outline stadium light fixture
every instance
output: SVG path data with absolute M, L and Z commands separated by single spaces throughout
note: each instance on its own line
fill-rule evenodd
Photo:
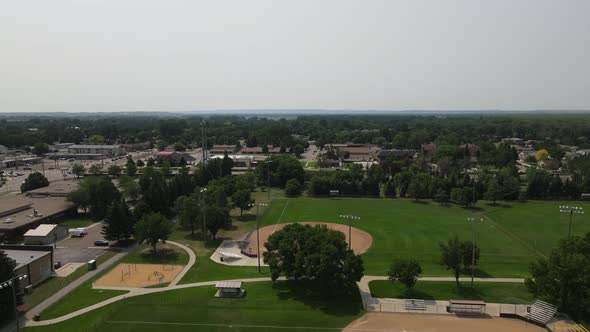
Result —
M 258 270 L 260 274 L 261 272 L 261 263 L 260 254 L 259 225 L 259 207 L 262 206 L 264 207 L 270 205 L 267 203 L 257 203 L 255 202 L 248 205 L 251 207 L 256 207 L 256 226 L 257 238 L 256 242 L 257 246 L 257 250 Z
M 564 213 L 569 214 L 569 221 L 568 236 L 568 240 L 571 236 L 572 222 L 573 216 L 574 214 L 583 215 L 584 211 L 582 207 L 577 206 L 563 205 L 564 206 L 559 206 L 559 209 L 560 213 Z
M 337 216 L 340 218 L 345 219 L 349 221 L 349 249 L 351 249 L 352 251 L 351 242 L 352 235 L 351 232 L 352 222 L 355 220 L 360 220 L 360 218 L 359 216 L 351 215 L 347 215 L 341 214 Z
M 28 275 L 24 274 L 25 275 L 20 275 L 0 283 L 0 290 L 11 287 L 11 292 L 13 296 L 14 314 L 14 315 L 16 322 L 16 331 L 19 332 L 20 330 L 20 324 L 17 310 L 16 293 L 15 284 L 15 280 L 22 280 L 28 277 Z
M 475 257 L 476 237 L 476 226 L 478 222 L 483 222 L 484 220 L 483 218 L 477 217 L 468 217 L 467 220 L 468 222 L 472 223 L 473 227 L 473 235 L 472 250 L 472 254 L 471 275 L 471 283 L 473 287 L 474 279 L 474 275 Z

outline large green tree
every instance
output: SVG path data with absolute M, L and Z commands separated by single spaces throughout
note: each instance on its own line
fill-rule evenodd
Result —
M 85 172 L 85 168 L 82 164 L 78 163 L 76 163 L 72 165 L 72 169 L 71 170 L 74 175 L 78 178 L 80 178 Z
M 361 257 L 349 249 L 343 233 L 329 229 L 323 225 L 312 226 L 295 223 L 286 226 L 282 229 L 272 234 L 264 245 L 266 250 L 263 255 L 265 263 L 269 265 L 271 272 L 271 279 L 276 280 L 282 273 L 288 278 L 292 278 L 296 280 L 305 279 L 315 280 L 327 290 L 332 291 L 348 291 L 356 287 L 355 283 L 362 278 L 364 269 Z
M 453 271 L 457 286 L 459 286 L 459 279 L 461 272 L 471 266 L 473 249 L 472 242 L 468 241 L 461 241 L 456 237 L 449 239 L 446 243 L 440 242 L 439 246 L 441 254 L 440 259 L 440 264 L 448 270 L 452 270 Z M 475 265 L 477 265 L 479 260 L 479 248 L 475 247 Z
M 135 235 L 139 242 L 145 241 L 148 245 L 152 246 L 154 254 L 157 251 L 157 246 L 158 242 L 165 243 L 172 232 L 172 224 L 163 216 L 159 213 L 146 213 L 135 226 Z
M 126 167 L 126 174 L 130 176 L 134 176 L 137 172 L 137 166 L 136 164 L 131 157 L 129 157 L 127 158 Z
M 242 216 L 243 212 L 243 210 L 249 209 L 251 204 L 255 202 L 254 201 L 251 196 L 251 192 L 247 189 L 243 189 L 235 191 L 231 197 L 232 203 L 233 206 L 240 209 L 240 216 Z
M 422 273 L 422 269 L 419 263 L 416 259 L 400 258 L 393 261 L 389 270 L 388 275 L 389 280 L 395 281 L 399 281 L 403 284 L 408 288 L 412 288 L 415 284 Z
M 177 198 L 174 204 L 175 209 L 181 226 L 191 230 L 191 235 L 194 235 L 195 229 L 201 225 L 202 215 L 204 211 L 202 205 L 202 200 L 197 192 L 192 194 L 188 196 L 181 196 Z
M 105 217 L 109 207 L 114 201 L 120 199 L 120 194 L 116 187 L 113 184 L 110 179 L 104 177 L 90 176 L 92 177 L 87 177 L 82 180 L 77 190 L 68 195 L 68 200 L 85 208 L 89 207 L 91 216 L 96 220 L 99 220 Z
M 532 278 L 528 278 L 525 283 L 528 289 L 536 296 L 558 306 L 559 310 L 569 314 L 575 319 L 587 319 L 590 315 L 590 232 L 584 238 L 575 236 L 560 242 L 559 246 L 552 251 L 548 258 L 542 258 L 530 265 Z
M 130 210 L 124 199 L 121 198 L 114 201 L 112 205 L 109 209 L 104 221 L 101 234 L 102 233 L 107 240 L 112 240 L 116 241 L 128 239 L 132 237 L 134 232 L 135 219 L 133 214 Z
M 47 178 L 42 174 L 38 172 L 34 172 L 29 175 L 21 185 L 21 192 L 29 191 L 32 190 L 48 186 L 49 182 Z
M 33 153 L 38 156 L 41 156 L 49 152 L 49 148 L 47 144 L 45 143 L 39 142 L 35 144 L 33 148 Z

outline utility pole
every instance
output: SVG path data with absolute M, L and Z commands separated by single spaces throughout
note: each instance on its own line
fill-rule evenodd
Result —
M 14 311 L 14 317 L 16 321 L 16 331 L 19 332 L 20 330 L 20 325 L 17 308 L 16 293 L 16 289 L 15 284 L 17 280 L 22 280 L 28 277 L 26 276 L 28 275 L 22 275 L 15 277 L 0 283 L 0 290 L 6 288 L 11 288 L 11 292 L 13 297 Z
M 474 217 L 468 217 L 467 220 L 472 223 L 473 227 L 473 234 L 472 253 L 471 274 L 471 284 L 473 287 L 474 281 L 474 274 L 475 258 L 476 238 L 476 226 L 477 222 L 482 222 L 483 220 L 482 218 Z
M 254 202 L 256 203 L 249 204 L 249 206 L 256 206 L 256 225 L 257 238 L 256 240 L 257 250 L 258 270 L 260 274 L 261 272 L 261 266 L 260 249 L 259 228 L 259 207 L 262 206 L 267 206 L 270 204 L 266 203 L 258 203 Z
M 270 201 L 270 190 L 271 192 L 270 183 L 270 163 L 273 161 L 269 160 L 265 163 L 267 163 L 267 184 L 268 198 L 269 203 Z
M 206 153 L 207 145 L 207 141 L 205 127 L 206 123 L 205 120 L 202 120 L 201 123 L 202 144 L 202 156 L 203 164 L 206 164 L 207 160 L 207 151 Z
M 576 206 L 560 206 L 559 208 L 561 213 L 565 213 L 569 214 L 569 222 L 568 235 L 568 239 L 571 237 L 572 225 L 573 214 L 578 214 L 583 215 L 584 213 L 583 208 Z
M 200 190 L 201 196 L 201 209 L 203 222 L 202 227 L 203 225 L 203 238 L 204 244 L 206 247 L 206 240 L 207 236 L 206 227 L 206 217 L 205 208 L 206 210 L 205 201 L 205 193 L 207 190 L 207 188 L 204 188 Z

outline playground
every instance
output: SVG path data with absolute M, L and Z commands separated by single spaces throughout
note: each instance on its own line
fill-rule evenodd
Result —
M 118 265 L 95 282 L 94 286 L 105 287 L 138 288 L 154 286 L 171 282 L 182 270 L 184 266 L 180 265 L 156 264 L 142 264 L 124 263 Z

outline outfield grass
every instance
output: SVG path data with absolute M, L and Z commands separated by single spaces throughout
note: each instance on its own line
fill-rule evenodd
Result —
M 198 287 L 140 296 L 127 299 L 55 325 L 24 329 L 31 332 L 72 331 L 124 331 L 128 332 L 139 331 L 143 332 L 168 330 L 181 331 L 276 331 L 278 326 L 283 331 L 300 331 L 304 329 L 310 331 L 323 328 L 339 329 L 344 327 L 363 313 L 362 306 L 358 293 L 350 296 L 321 296 L 309 291 L 309 285 L 296 285 L 291 282 L 261 282 L 244 284 L 243 288 L 247 291 L 245 298 L 235 299 L 221 299 L 213 297 L 216 291 L 215 287 Z
M 492 206 L 485 202 L 480 202 L 476 209 L 470 210 L 454 205 L 443 206 L 426 200 L 417 202 L 405 199 L 329 198 L 276 199 L 262 219 L 261 224 L 266 226 L 278 223 L 305 221 L 317 221 L 347 223 L 337 216 L 343 214 L 352 214 L 362 217 L 354 226 L 369 232 L 373 238 L 373 243 L 368 252 L 363 255 L 366 275 L 385 275 L 392 260 L 397 257 L 410 257 L 419 259 L 426 276 L 451 275 L 439 263 L 439 242 L 448 240 L 455 235 L 464 240 L 471 240 L 473 236 L 472 226 L 466 221 L 467 217 L 476 215 L 484 219 L 477 227 L 478 243 L 481 249 L 480 264 L 476 272 L 479 277 L 528 277 L 530 263 L 548 252 L 557 245 L 559 239 L 567 235 L 567 217 L 559 213 L 558 207 L 563 202 L 514 202 L 509 205 Z M 578 221 L 574 228 L 574 234 L 581 234 L 590 231 L 590 223 Z M 590 208 L 590 203 L 578 204 Z
M 475 282 L 473 288 L 469 282 L 462 282 L 458 288 L 455 282 L 446 282 L 420 281 L 411 289 L 407 289 L 402 283 L 385 280 L 371 281 L 369 284 L 372 296 L 383 298 L 398 298 L 415 299 L 438 300 L 464 299 L 467 300 L 479 300 L 492 303 L 529 303 L 533 301 L 533 296 L 522 283 L 507 283 Z

